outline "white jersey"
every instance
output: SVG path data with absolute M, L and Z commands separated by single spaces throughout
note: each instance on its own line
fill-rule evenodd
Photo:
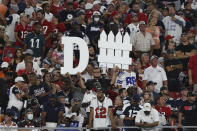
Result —
M 96 99 L 96 94 L 93 93 L 91 89 L 90 91 L 87 91 L 84 95 L 82 102 L 83 103 L 88 103 L 92 101 L 94 99 Z M 86 112 L 90 112 L 90 105 L 86 108 Z
M 130 72 L 124 71 L 123 72 L 119 72 L 116 80 L 116 85 L 121 85 L 123 89 L 124 88 L 128 89 L 130 87 L 134 87 L 132 86 L 136 87 L 136 73 L 134 72 L 128 73 Z
M 18 86 L 17 88 L 14 84 L 10 89 L 9 94 L 9 98 L 8 107 L 6 108 L 11 109 L 12 106 L 16 107 L 19 111 L 21 110 L 23 106 L 23 102 L 16 97 L 16 94 L 21 92 L 20 91 L 18 88 Z
M 38 6 L 34 7 L 30 6 L 29 8 L 25 8 L 25 14 L 29 15 L 31 17 L 36 14 L 34 13 L 37 12 L 37 11 L 42 9 L 42 8 Z
M 93 128 L 106 127 L 107 127 L 112 124 L 111 123 L 111 122 L 109 118 L 108 112 L 108 108 L 111 107 L 112 107 L 112 102 L 110 98 L 105 97 L 104 101 L 102 102 L 100 102 L 97 98 L 92 100 L 91 103 L 90 107 L 93 108 L 94 111 L 93 116 Z
M 53 14 L 51 13 L 46 13 L 45 11 L 45 19 L 50 22 L 52 21 Z
M 140 123 L 147 122 L 145 123 L 150 123 L 150 124 L 155 122 L 159 122 L 159 114 L 157 110 L 153 108 L 152 108 L 150 113 L 151 114 L 147 115 L 144 114 L 144 110 L 143 109 L 138 112 L 135 119 L 135 122 Z M 146 129 L 142 128 L 142 131 L 157 131 L 157 129 L 155 128 L 144 128 Z
M 129 28 L 130 32 L 130 36 L 132 39 L 132 37 L 135 33 L 139 32 L 139 24 L 137 24 L 137 26 L 132 23 L 127 26 Z
M 170 16 L 166 16 L 163 20 L 163 22 L 165 27 L 166 33 L 165 31 L 165 36 L 169 35 L 174 36 L 173 40 L 178 44 L 180 43 L 180 39 L 182 32 L 182 26 L 176 23 L 175 21 L 171 20 L 171 17 Z M 175 18 L 178 20 L 183 22 L 183 26 L 187 25 L 186 24 L 185 20 L 181 17 L 176 15 L 175 14 Z
M 5 128 L 3 129 L 0 129 L 0 131 L 19 131 L 16 129 L 5 129 L 6 128 L 17 128 L 18 127 L 16 123 L 14 122 L 12 122 L 10 126 L 8 126 L 4 123 L 6 122 L 2 122 L 1 124 L 0 122 L 0 128 Z
M 16 23 L 20 21 L 20 16 L 17 14 L 12 14 L 12 18 L 13 18 L 12 22 L 8 25 L 7 25 L 5 30 L 7 35 L 8 35 L 9 39 L 9 41 L 13 42 L 17 42 L 16 41 L 14 33 Z

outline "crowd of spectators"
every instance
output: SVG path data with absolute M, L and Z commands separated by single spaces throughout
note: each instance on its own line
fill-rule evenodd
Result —
M 135 130 L 162 131 L 181 131 L 183 126 L 197 126 L 197 52 L 197 0 L 0 0 L 0 113 L 0 127 L 83 127 L 88 128 L 107 127 L 118 128 L 118 126 L 124 126 L 126 131 Z M 119 31 L 123 36 L 128 32 L 132 46 L 130 54 L 132 60 L 128 70 L 122 70 L 116 66 L 113 68 L 100 68 L 97 58 L 99 51 L 98 43 L 101 31 L 105 31 L 107 35 L 111 31 L 115 36 Z M 68 63 L 64 59 L 64 48 L 68 48 L 61 41 L 62 36 L 80 37 L 86 42 L 89 50 L 89 62 L 86 70 L 75 75 L 65 74 L 61 74 L 61 67 Z M 79 48 L 77 44 L 74 44 L 73 62 L 74 68 L 78 65 L 80 58 Z M 154 128 L 157 126 L 176 126 L 179 128 Z M 183 129 L 188 131 L 197 130 L 196 128 Z M 138 126 L 129 130 L 127 126 Z M 3 131 L 6 129 L 0 128 Z

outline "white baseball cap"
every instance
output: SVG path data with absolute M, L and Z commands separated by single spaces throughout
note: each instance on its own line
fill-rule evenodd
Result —
M 97 11 L 94 11 L 93 16 L 98 15 L 96 16 L 101 16 L 101 13 Z
M 149 103 L 145 103 L 143 107 L 143 111 L 151 111 L 151 104 Z
M 85 9 L 88 10 L 92 9 L 93 8 L 93 4 L 89 3 L 88 2 L 85 6 Z
M 97 4 L 101 4 L 101 2 L 97 0 L 93 2 L 93 6 Z
M 6 62 L 3 62 L 1 65 L 1 68 L 6 68 L 10 65 Z
M 20 82 L 24 82 L 24 81 L 23 77 L 18 77 L 16 78 L 15 79 L 15 83 Z

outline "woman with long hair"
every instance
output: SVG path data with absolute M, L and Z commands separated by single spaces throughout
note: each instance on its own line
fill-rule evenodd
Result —
M 18 48 L 17 50 L 16 48 L 15 54 L 13 59 L 11 59 L 10 64 L 10 66 L 12 70 L 16 70 L 16 68 L 17 64 L 23 61 L 23 52 L 22 48 Z
M 150 13 L 148 21 L 148 25 L 146 29 L 146 31 L 150 33 L 152 36 L 155 43 L 154 47 L 153 54 L 159 56 L 161 55 L 160 44 L 160 37 L 159 39 L 160 33 L 160 27 L 156 25 L 158 20 L 159 15 L 157 10 L 154 10 Z

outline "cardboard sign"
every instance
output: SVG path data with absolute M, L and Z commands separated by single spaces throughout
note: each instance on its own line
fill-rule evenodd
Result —
M 72 75 L 77 74 L 79 71 L 80 73 L 83 72 L 85 70 L 88 64 L 89 58 L 89 54 L 88 47 L 85 41 L 82 39 L 78 37 L 71 37 L 63 36 L 62 38 L 62 42 L 64 45 L 64 67 L 61 67 L 61 74 L 63 74 L 63 75 L 67 73 L 67 72 Z M 79 49 L 80 58 L 78 66 L 75 68 L 73 68 L 73 47 L 74 43 L 78 45 Z

